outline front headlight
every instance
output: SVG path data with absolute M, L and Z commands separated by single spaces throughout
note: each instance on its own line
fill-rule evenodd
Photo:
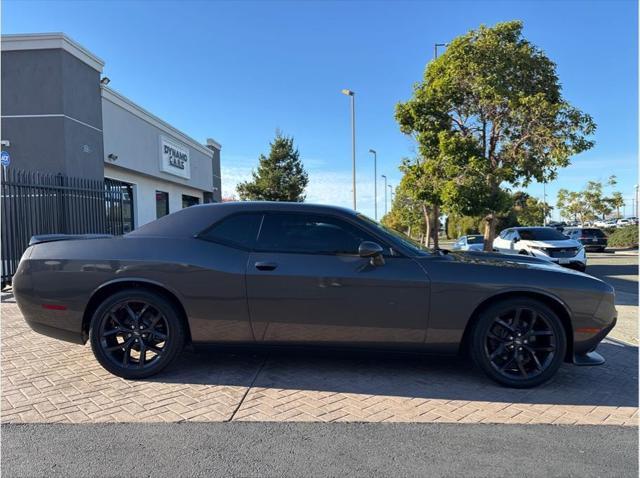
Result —
M 548 253 L 548 249 L 547 247 L 535 246 L 530 246 L 531 248 L 544 253 Z

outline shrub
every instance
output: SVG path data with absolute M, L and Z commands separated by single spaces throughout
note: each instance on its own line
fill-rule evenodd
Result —
M 638 247 L 639 240 L 638 239 L 638 226 L 628 226 L 623 228 L 617 229 L 609 236 L 608 241 L 608 245 L 612 247 Z

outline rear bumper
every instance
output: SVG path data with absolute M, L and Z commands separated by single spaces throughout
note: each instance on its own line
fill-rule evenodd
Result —
M 85 337 L 80 333 L 55 327 L 38 322 L 32 321 L 25 319 L 26 322 L 34 332 L 53 338 L 82 345 L 86 342 Z

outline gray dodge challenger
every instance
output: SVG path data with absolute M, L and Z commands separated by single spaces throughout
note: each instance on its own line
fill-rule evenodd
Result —
M 293 345 L 388 349 L 436 354 L 468 354 L 487 375 L 503 385 L 523 388 L 541 384 L 553 376 L 564 361 L 579 365 L 599 365 L 605 360 L 594 350 L 615 324 L 614 288 L 596 278 L 531 257 L 479 252 L 455 253 L 439 250 L 423 250 L 409 239 L 356 212 L 342 208 L 294 203 L 237 202 L 194 206 L 159 219 L 122 237 L 50 235 L 33 237 L 13 279 L 14 295 L 27 323 L 36 332 L 83 345 L 88 340 L 98 362 L 111 373 L 130 379 L 149 377 L 170 365 L 186 344 Z

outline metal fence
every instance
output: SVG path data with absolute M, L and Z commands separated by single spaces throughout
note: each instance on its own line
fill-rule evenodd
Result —
M 121 190 L 102 180 L 94 180 L 6 168 L 1 169 L 1 197 L 2 201 L 1 222 L 2 287 L 8 284 L 16 270 L 19 260 L 33 235 L 44 234 L 77 234 L 100 233 L 123 234 L 122 206 L 123 196 Z

